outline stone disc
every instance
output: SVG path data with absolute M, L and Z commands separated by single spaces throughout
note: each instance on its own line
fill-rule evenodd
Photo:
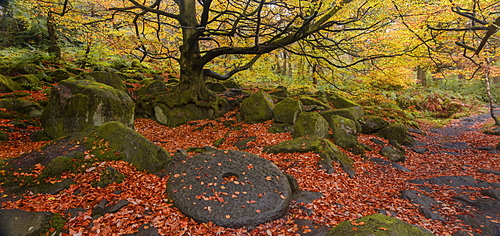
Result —
M 291 197 L 291 191 L 289 183 L 286 177 L 278 167 L 266 159 L 253 154 L 239 151 L 226 151 L 216 150 L 196 155 L 178 165 L 172 173 L 168 181 L 167 192 L 174 204 L 181 212 L 199 222 L 212 222 L 221 226 L 235 228 L 247 226 L 253 226 L 282 217 L 287 211 Z

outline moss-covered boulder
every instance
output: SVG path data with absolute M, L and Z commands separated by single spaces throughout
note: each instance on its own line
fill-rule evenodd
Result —
M 307 95 L 301 95 L 299 98 L 303 105 L 314 105 L 320 107 L 322 107 L 323 108 L 319 110 L 330 109 L 331 109 L 331 107 L 330 105 L 315 98 L 311 96 Z
M 20 90 L 24 90 L 23 89 L 20 85 L 9 78 L 5 76 L 0 74 L 0 93 L 4 93 L 16 91 Z
M 361 128 L 361 133 L 367 134 L 376 132 L 388 126 L 390 122 L 388 122 L 381 117 L 373 115 L 367 115 L 360 120 Z
M 71 73 L 64 69 L 59 68 L 59 69 L 54 70 L 46 73 L 50 79 L 49 83 L 50 82 L 59 82 L 63 80 L 69 79 L 72 75 Z
M 389 140 L 394 140 L 398 142 L 398 143 L 402 145 L 412 147 L 410 146 L 415 146 L 417 143 L 415 139 L 410 136 L 406 127 L 406 126 L 400 123 L 393 123 L 377 132 L 377 135 L 383 138 L 385 138 Z
M 50 177 L 55 177 L 59 176 L 65 172 L 74 170 L 78 168 L 81 163 L 77 161 L 76 160 L 75 158 L 66 156 L 60 156 L 51 160 L 49 164 L 47 164 L 40 175 L 40 178 L 44 179 Z
M 364 149 L 358 141 L 357 138 L 356 128 L 356 124 L 353 120 L 343 117 L 336 115 L 332 115 L 329 120 L 327 120 L 333 132 L 333 139 L 335 144 L 341 147 L 350 151 L 355 154 L 362 154 L 364 151 Z
M 124 83 L 123 83 L 121 75 L 113 72 L 97 71 L 93 71 L 95 72 L 86 73 L 79 76 L 75 79 L 80 79 L 98 82 L 99 83 L 105 84 L 121 91 L 128 93 L 127 89 Z
M 162 148 L 156 145 L 143 136 L 132 129 L 117 121 L 113 121 L 104 124 L 98 127 L 96 132 L 90 136 L 88 143 L 93 139 L 101 140 L 106 143 L 107 143 L 108 147 L 122 155 L 119 159 L 131 163 L 139 169 L 155 173 L 167 167 L 172 160 L 168 152 L 167 152 Z
M 225 80 L 218 82 L 221 84 L 226 88 L 229 89 L 242 89 L 241 85 L 240 85 L 236 82 L 235 81 L 230 79 L 231 80 Z
M 12 78 L 13 81 L 19 84 L 25 88 L 34 87 L 42 85 L 42 83 L 38 77 L 36 76 L 38 75 L 30 74 L 28 75 L 23 75 Z
M 353 101 L 338 94 L 330 94 L 327 96 L 329 101 L 331 102 L 334 107 L 339 109 L 344 108 L 355 107 L 359 107 L 360 105 Z
M 404 153 L 390 146 L 384 146 L 379 152 L 382 156 L 386 157 L 390 160 L 394 162 L 404 162 L 406 159 Z
M 145 86 L 140 88 L 137 90 L 136 95 L 140 96 L 142 95 L 146 95 L 164 92 L 167 90 L 167 87 L 163 81 L 155 80 L 152 81 Z
M 181 125 L 193 120 L 196 120 L 212 118 L 216 116 L 215 110 L 208 107 L 202 107 L 195 104 L 187 104 L 181 107 L 175 107 L 171 108 L 166 105 L 162 103 L 158 103 L 153 107 L 156 120 L 161 124 L 173 127 Z
M 0 99 L 0 108 L 4 108 L 11 111 L 24 116 L 31 118 L 40 118 L 42 114 L 43 110 L 43 109 L 38 103 L 29 101 L 22 99 L 16 98 L 12 98 L 14 99 Z
M 343 117 L 350 119 L 354 121 L 356 125 L 356 132 L 358 132 L 361 130 L 361 126 L 359 122 L 359 121 L 364 115 L 364 113 L 362 107 L 349 107 L 351 108 L 334 109 L 326 110 L 319 113 L 328 121 L 332 115 L 335 115 Z
M 289 97 L 289 93 L 286 87 L 282 86 L 278 86 L 278 87 L 269 93 L 272 96 L 280 98 L 287 98 Z
M 221 226 L 234 228 L 245 227 L 253 227 L 259 224 L 280 218 L 288 212 L 292 191 L 288 179 L 278 167 L 268 160 L 254 154 L 238 151 L 226 150 L 213 150 L 192 157 L 176 166 L 172 172 L 167 187 L 167 192 L 174 204 L 181 212 L 199 222 L 212 222 Z
M 320 114 L 316 112 L 304 112 L 300 113 L 294 126 L 294 129 L 291 135 L 295 138 L 305 136 L 317 136 L 323 138 L 327 136 L 329 129 L 329 125 L 327 121 Z
M 273 111 L 275 107 L 274 103 L 271 97 L 267 94 L 261 91 L 260 91 L 247 98 L 242 102 L 240 106 L 240 110 L 243 116 L 245 122 L 250 123 L 260 123 L 269 120 L 273 119 L 274 115 Z
M 351 221 L 346 221 L 342 222 L 328 232 L 326 236 L 399 236 L 432 236 L 433 234 L 427 230 L 410 224 L 406 222 L 393 217 L 391 217 L 379 214 L 373 214 Z
M 298 116 L 302 111 L 302 103 L 298 100 L 293 99 L 289 98 L 287 98 L 282 101 L 276 104 L 275 108 L 274 109 L 274 118 L 275 122 L 282 123 L 290 124 L 294 124 L 298 117 Z
M 228 90 L 222 83 L 216 82 L 206 82 L 205 84 L 209 90 L 210 89 L 212 91 L 220 93 L 220 92 L 224 92 Z
M 54 138 L 62 137 L 74 132 L 79 132 L 89 125 L 93 125 L 98 126 L 110 121 L 120 121 L 129 127 L 133 127 L 134 111 L 134 104 L 131 98 L 124 92 L 104 84 L 86 80 L 76 80 L 70 79 L 62 81 L 52 89 L 48 104 L 42 115 L 41 120 L 42 126 L 48 135 Z
M 333 173 L 332 161 L 340 163 L 342 169 L 352 177 L 356 176 L 355 175 L 355 170 L 353 165 L 354 161 L 351 159 L 337 147 L 337 146 L 327 139 L 316 136 L 311 136 L 305 137 L 296 138 L 292 140 L 282 142 L 278 144 L 266 147 L 264 151 L 270 153 L 283 153 L 306 152 L 317 152 L 320 156 L 320 160 L 318 161 L 318 165 L 325 169 L 329 173 Z
M 220 117 L 221 113 L 228 110 L 228 104 L 226 99 L 218 96 L 211 96 L 209 102 L 202 101 L 198 100 L 199 95 L 193 90 L 183 90 L 181 91 L 177 89 L 172 93 L 164 93 L 155 96 L 152 106 L 154 111 L 154 116 L 159 123 L 169 126 L 178 126 L 194 120 L 209 119 Z M 210 93 L 207 88 L 206 92 Z
M 30 212 L 17 209 L 0 209 L 0 235 L 5 236 L 32 236 L 52 234 L 57 235 L 62 232 L 62 227 L 64 224 L 64 220 L 59 214 L 48 212 Z

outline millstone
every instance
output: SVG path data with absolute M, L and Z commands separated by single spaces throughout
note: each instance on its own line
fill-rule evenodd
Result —
M 221 226 L 235 228 L 247 226 L 253 226 L 282 217 L 287 211 L 291 196 L 291 190 L 286 176 L 272 162 L 253 154 L 237 151 L 224 151 L 216 150 L 196 155 L 177 166 L 170 176 L 167 188 L 168 195 L 173 200 L 174 204 L 181 212 L 199 222 L 212 222 Z

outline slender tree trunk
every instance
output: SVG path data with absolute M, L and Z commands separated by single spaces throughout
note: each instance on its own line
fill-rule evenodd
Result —
M 424 68 L 420 66 L 418 66 L 417 69 L 417 82 L 418 80 L 423 87 L 427 87 L 427 83 L 426 74 Z
M 494 113 L 494 101 L 493 97 L 491 93 L 491 84 L 489 76 L 490 68 L 490 63 L 491 63 L 488 59 L 487 61 L 487 66 L 485 74 L 485 77 L 486 89 L 489 100 L 489 106 L 490 114 L 494 120 L 496 126 L 500 126 L 500 120 Z
M 58 44 L 57 40 L 56 29 L 54 21 L 52 14 L 48 13 L 47 23 L 47 27 L 49 38 L 49 48 L 47 49 L 48 53 L 54 56 L 56 60 L 60 60 L 61 58 L 61 49 Z

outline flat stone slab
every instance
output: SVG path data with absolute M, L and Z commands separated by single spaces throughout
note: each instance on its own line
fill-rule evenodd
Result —
M 253 154 L 239 151 L 227 151 L 215 150 L 196 155 L 181 163 L 174 169 L 169 179 L 167 190 L 168 196 L 173 200 L 174 204 L 181 212 L 199 222 L 212 222 L 223 227 L 237 228 L 248 226 L 253 226 L 282 217 L 287 211 L 291 198 L 291 191 L 289 183 L 286 177 L 278 167 L 266 159 Z

